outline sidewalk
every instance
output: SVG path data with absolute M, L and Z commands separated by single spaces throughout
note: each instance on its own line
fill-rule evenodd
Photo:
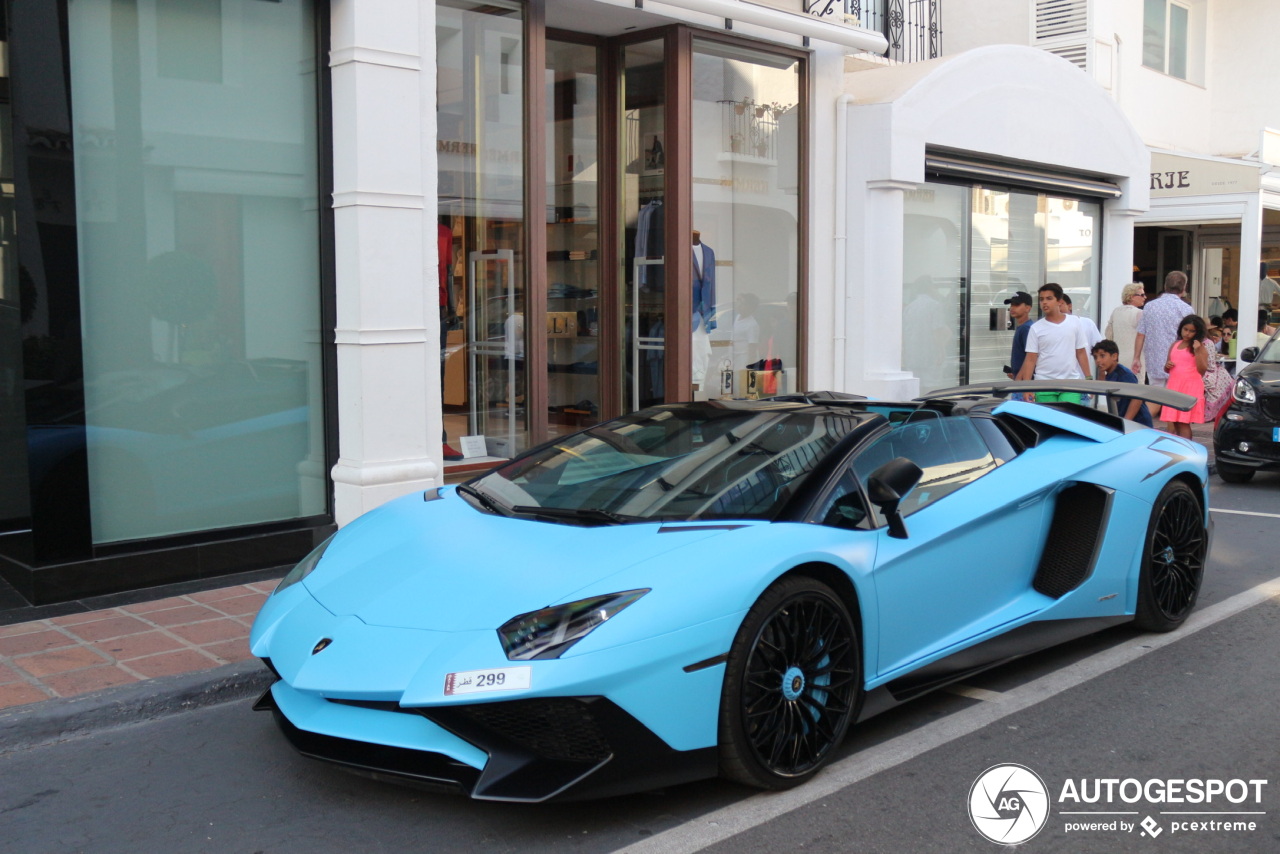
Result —
M 65 698 L 160 677 L 203 671 L 251 659 L 246 639 L 254 616 L 276 583 L 265 581 L 167 598 L 161 600 L 51 618 L 0 627 L 0 710 L 55 698 Z
M 35 727 L 44 738 L 91 725 L 93 716 L 116 723 L 140 719 L 141 710 L 185 707 L 197 703 L 216 702 L 261 691 L 269 681 L 267 673 L 251 656 L 246 642 L 254 616 L 276 584 L 275 578 L 152 601 L 0 626 L 0 736 L 15 729 L 29 735 L 34 729 L 22 720 L 43 716 L 55 722 Z M 1212 425 L 1195 425 L 1192 435 L 1208 448 L 1213 473 Z M 69 727 L 65 720 L 75 716 L 83 723 Z M 69 698 L 84 697 L 84 702 L 70 703 Z M 10 746 L 0 737 L 0 751 Z

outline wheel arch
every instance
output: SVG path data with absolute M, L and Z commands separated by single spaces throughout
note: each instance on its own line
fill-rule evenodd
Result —
M 864 617 L 860 602 L 860 598 L 856 586 L 848 574 L 832 564 L 818 561 L 811 561 L 794 567 L 778 578 L 793 576 L 805 576 L 824 583 L 837 594 L 853 618 L 860 648 L 865 652 L 866 646 L 864 635 Z M 862 676 L 865 683 L 866 674 Z

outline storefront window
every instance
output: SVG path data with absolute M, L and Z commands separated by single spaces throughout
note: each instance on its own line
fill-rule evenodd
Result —
M 694 40 L 692 136 L 693 234 L 670 238 L 670 247 L 693 254 L 692 390 L 694 398 L 759 397 L 799 390 L 799 317 L 801 64 L 798 59 L 706 40 Z
M 487 456 L 510 457 L 528 443 L 525 306 L 526 290 L 524 167 L 524 38 L 521 5 L 503 0 L 442 0 L 436 4 L 437 70 L 438 227 L 441 255 L 439 278 L 446 443 L 467 436 L 483 437 Z
M 623 285 L 624 409 L 631 411 L 665 401 L 665 297 L 667 242 L 665 231 L 666 166 L 668 141 L 665 128 L 665 48 L 662 39 L 623 47 L 622 125 L 618 142 L 622 171 L 620 185 L 621 251 L 622 267 L 619 278 Z
M 904 204 L 904 262 L 902 367 L 919 378 L 922 392 L 955 384 L 961 372 L 961 335 L 967 264 L 968 188 L 939 184 L 928 184 L 907 192 Z
M 1040 211 L 1041 197 L 1035 193 L 979 188 L 963 189 L 972 199 L 972 228 L 969 236 L 972 304 L 975 309 L 969 315 L 967 375 L 972 381 L 1004 379 L 1003 366 L 1009 362 L 1012 333 L 1002 324 L 992 324 L 990 308 L 1004 309 L 1003 301 L 1019 290 L 1032 294 L 1034 307 L 1036 290 L 1045 280 L 1042 273 L 1045 267 L 1044 218 Z M 952 373 L 947 384 L 959 382 L 962 374 Z
M 599 343 L 600 339 L 600 226 L 599 213 L 600 149 L 597 133 L 598 77 L 595 46 L 553 41 L 547 43 L 546 95 L 547 275 L 547 331 L 548 408 L 550 432 L 555 436 L 599 421 L 600 413 Z
M 919 378 L 921 392 L 958 384 L 1003 379 L 1010 355 L 1013 332 L 1007 322 L 1005 300 L 1020 290 L 1033 297 L 1032 321 L 1038 317 L 1037 289 L 1046 282 L 1056 282 L 1072 297 L 1074 313 L 1102 324 L 1098 305 L 1101 207 L 1099 203 L 1026 191 L 928 182 L 906 193 L 905 217 L 902 366 Z
M 314 8 L 304 0 L 278 2 L 170 0 L 164 4 L 123 4 L 105 0 L 78 0 L 67 5 L 70 56 L 86 437 L 93 542 L 102 543 L 309 516 L 326 510 L 321 361 Z M 218 35 L 216 45 L 187 51 L 195 33 Z M 43 450 L 57 454 L 56 425 L 40 433 Z
M 30 510 L 27 468 L 21 326 L 32 312 L 23 310 L 23 302 L 30 303 L 32 295 L 28 293 L 25 301 L 21 299 L 15 223 L 13 135 L 12 106 L 7 98 L 0 101 L 0 460 L 5 461 L 0 466 L 0 533 L 27 527 Z M 0 53 L 0 86 L 9 87 L 8 50 Z M 0 15 L 0 44 L 6 47 L 8 42 L 7 23 Z

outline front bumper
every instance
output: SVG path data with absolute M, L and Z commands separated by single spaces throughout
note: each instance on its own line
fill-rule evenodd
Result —
M 602 697 L 554 697 L 407 709 L 389 701 L 331 700 L 299 692 L 279 680 L 255 705 L 255 709 L 271 711 L 284 734 L 301 754 L 378 779 L 460 793 L 482 800 L 526 802 L 596 798 L 655 788 L 715 776 L 719 767 L 716 747 L 676 751 L 610 700 Z M 331 734 L 350 730 L 352 726 L 376 728 L 383 743 L 377 744 Z
M 1280 470 L 1280 441 L 1276 441 L 1276 432 L 1280 424 L 1274 421 L 1258 419 L 1247 415 L 1245 420 L 1232 420 L 1225 416 L 1220 421 L 1214 435 L 1215 460 L 1232 465 L 1261 471 Z M 1248 451 L 1239 450 L 1242 442 L 1248 445 Z

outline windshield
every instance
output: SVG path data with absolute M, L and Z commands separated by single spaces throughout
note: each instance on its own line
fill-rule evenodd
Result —
M 602 424 L 513 461 L 470 484 L 507 510 L 536 515 L 539 508 L 576 512 L 582 522 L 673 520 L 772 518 L 825 454 L 858 423 L 858 417 L 820 412 L 725 409 L 708 403 L 648 409 Z M 573 518 L 574 513 L 546 513 L 544 518 Z
M 1256 361 L 1261 362 L 1280 362 L 1280 335 L 1274 335 L 1260 351 Z

